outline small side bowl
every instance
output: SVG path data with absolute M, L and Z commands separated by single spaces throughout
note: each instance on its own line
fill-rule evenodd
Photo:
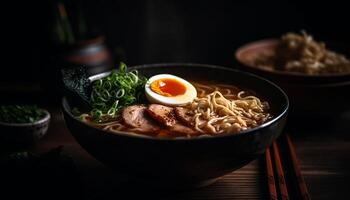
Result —
M 45 135 L 48 129 L 50 120 L 50 114 L 47 110 L 41 109 L 46 114 L 43 118 L 33 123 L 10 123 L 0 122 L 0 142 L 2 150 L 9 151 L 24 148 L 29 146 L 33 144 Z
M 299 84 L 316 85 L 338 83 L 343 82 L 350 81 L 350 73 L 345 73 L 314 75 L 310 75 L 301 73 L 293 72 L 289 72 L 274 70 L 269 70 L 255 66 L 252 61 L 259 55 L 264 54 L 271 54 L 275 51 L 278 44 L 278 39 L 266 39 L 249 43 L 244 45 L 236 50 L 235 55 L 236 60 L 240 64 L 244 66 L 244 69 L 264 76 L 271 79 L 276 80 L 279 82 L 290 82 Z M 334 42 L 330 42 L 326 44 L 327 48 L 339 53 L 341 53 L 349 57 L 350 51 L 349 47 Z
M 350 73 L 319 75 L 308 75 L 300 73 L 269 70 L 254 66 L 252 60 L 262 54 L 270 54 L 274 52 L 278 44 L 278 39 L 267 39 L 249 43 L 237 49 L 235 56 L 237 62 L 240 69 L 246 71 L 262 76 L 272 81 L 282 88 L 287 94 L 290 99 L 291 104 L 290 117 L 297 119 L 313 117 L 314 118 L 326 118 L 333 117 L 342 113 L 350 110 L 350 104 L 347 103 L 350 101 L 350 96 L 347 91 L 350 91 Z M 327 48 L 332 50 L 349 56 L 349 49 L 343 45 L 332 43 L 326 43 Z

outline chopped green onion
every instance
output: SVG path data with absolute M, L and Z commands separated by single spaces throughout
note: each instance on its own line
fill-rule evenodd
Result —
M 137 70 L 135 70 L 128 72 L 127 67 L 124 63 L 120 63 L 119 67 L 119 71 L 113 71 L 108 76 L 93 82 L 93 85 L 91 95 L 91 104 L 93 108 L 91 115 L 94 121 L 100 123 L 109 121 L 115 119 L 118 115 L 120 109 L 126 106 L 136 103 L 140 103 L 144 98 L 144 88 L 147 78 L 139 76 Z

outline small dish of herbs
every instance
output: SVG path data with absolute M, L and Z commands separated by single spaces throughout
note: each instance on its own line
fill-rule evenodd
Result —
M 3 134 L 0 134 L 0 149 L 8 151 L 24 148 L 28 147 L 33 144 L 45 135 L 48 129 L 51 117 L 49 112 L 35 105 L 0 105 L 0 132 Z
M 35 105 L 3 105 L 1 106 L 0 107 L 0 122 L 7 123 L 34 123 L 44 118 L 47 114 L 44 110 Z

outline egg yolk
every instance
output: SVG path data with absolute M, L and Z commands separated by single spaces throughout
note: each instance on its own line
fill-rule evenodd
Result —
M 151 90 L 156 93 L 163 96 L 170 97 L 181 95 L 185 93 L 186 91 L 186 87 L 180 82 L 175 79 L 165 78 L 163 79 L 159 79 L 152 82 L 150 86 Z

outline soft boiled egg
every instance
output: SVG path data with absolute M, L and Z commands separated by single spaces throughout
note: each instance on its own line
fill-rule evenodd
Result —
M 172 75 L 168 74 L 160 74 L 154 76 L 149 79 L 145 86 L 145 93 L 148 100 L 152 103 L 156 103 L 171 106 L 177 106 L 184 105 L 193 101 L 197 96 L 197 92 L 195 88 L 192 84 L 185 80 L 177 76 Z

